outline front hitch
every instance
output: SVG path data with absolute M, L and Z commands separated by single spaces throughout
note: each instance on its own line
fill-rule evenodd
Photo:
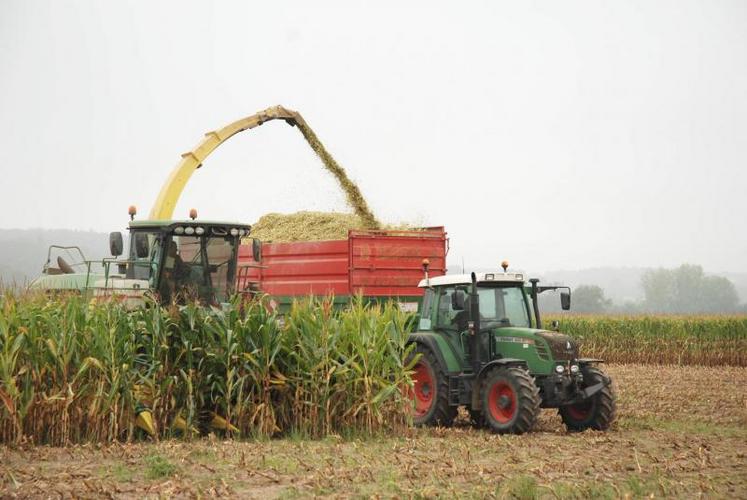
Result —
M 600 382 L 591 386 L 584 388 L 581 392 L 582 396 L 581 400 L 585 400 L 590 398 L 603 389 L 609 384 L 605 381 L 606 382 Z
M 589 399 L 598 393 L 606 387 L 611 384 L 611 380 L 605 380 L 592 385 L 578 391 L 575 396 L 569 401 L 563 404 L 574 404 L 583 402 Z

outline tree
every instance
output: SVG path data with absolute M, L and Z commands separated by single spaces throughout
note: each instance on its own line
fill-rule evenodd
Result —
M 590 313 L 601 313 L 607 311 L 611 306 L 613 302 L 609 299 L 605 298 L 604 292 L 602 288 L 596 285 L 581 285 L 573 289 L 572 298 L 572 310 L 577 312 Z
M 713 276 L 706 276 L 701 266 L 684 264 L 674 269 L 660 269 L 647 271 L 642 277 L 641 282 L 644 292 L 644 308 L 651 311 L 673 313 L 703 313 L 734 312 L 738 310 L 739 298 L 734 284 L 725 277 Z

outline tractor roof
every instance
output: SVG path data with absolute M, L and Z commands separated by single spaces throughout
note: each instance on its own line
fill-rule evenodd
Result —
M 493 283 L 510 283 L 512 284 L 525 282 L 523 273 L 505 273 L 500 271 L 493 273 L 476 273 L 476 279 L 478 284 Z M 465 285 L 471 284 L 471 274 L 456 274 L 454 275 L 447 275 L 430 278 L 426 281 L 425 279 L 421 280 L 418 286 L 422 288 L 430 286 Z

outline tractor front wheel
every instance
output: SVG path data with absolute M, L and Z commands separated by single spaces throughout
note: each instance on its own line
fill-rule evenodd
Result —
M 441 426 L 446 427 L 451 426 L 456 415 L 457 408 L 449 405 L 448 398 L 448 382 L 446 374 L 434 355 L 428 348 L 418 344 L 413 353 L 413 357 L 420 356 L 413 368 L 413 386 L 408 392 L 414 404 L 413 413 L 413 424 L 421 426 Z
M 593 367 L 586 367 L 582 372 L 584 378 L 583 382 L 584 388 L 600 383 L 606 383 L 605 387 L 590 398 L 582 402 L 559 407 L 559 413 L 568 430 L 572 432 L 577 432 L 591 429 L 603 431 L 608 429 L 616 417 L 616 396 L 609 377 L 600 369 Z
M 491 370 L 483 379 L 481 396 L 483 409 L 482 414 L 486 426 L 496 433 L 506 433 L 521 434 L 529 431 L 534 426 L 540 410 L 540 401 L 539 391 L 528 371 L 520 367 L 504 367 Z

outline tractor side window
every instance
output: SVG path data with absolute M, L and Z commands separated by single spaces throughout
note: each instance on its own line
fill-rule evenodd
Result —
M 430 330 L 432 325 L 431 324 L 432 311 L 431 310 L 434 294 L 431 289 L 426 289 L 421 308 L 420 312 L 419 329 L 422 330 Z
M 454 314 L 451 308 L 451 296 L 454 292 L 454 288 L 443 288 L 439 290 L 437 313 L 437 326 L 440 328 L 449 328 Z
M 441 289 L 439 296 L 437 319 L 437 325 L 440 329 L 455 331 L 464 331 L 467 327 L 467 321 L 469 313 L 469 301 L 465 300 L 465 308 L 462 310 L 454 310 L 452 307 L 452 296 L 457 290 L 453 287 Z M 465 293 L 462 288 L 462 293 Z

